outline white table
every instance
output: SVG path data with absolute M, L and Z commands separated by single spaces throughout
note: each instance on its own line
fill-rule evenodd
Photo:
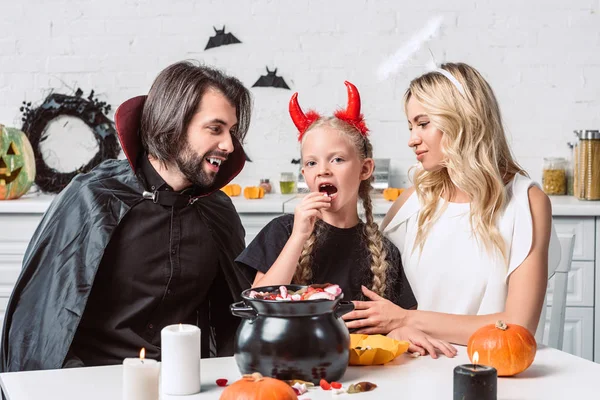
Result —
M 366 367 L 349 367 L 342 381 L 344 387 L 359 381 L 369 381 L 377 384 L 378 388 L 371 392 L 354 395 L 335 396 L 319 388 L 311 390 L 299 398 L 312 400 L 336 398 L 353 400 L 368 399 L 452 399 L 453 381 L 453 370 L 456 365 L 468 363 L 465 347 L 459 347 L 459 355 L 453 359 L 442 357 L 436 360 L 429 357 L 413 358 L 405 354 L 384 366 Z M 515 377 L 498 379 L 498 400 L 553 399 L 588 399 L 600 397 L 600 365 L 544 346 L 538 350 L 534 364 L 526 371 Z M 117 400 L 121 398 L 122 368 L 118 366 L 8 373 L 0 374 L 0 383 L 9 400 Z M 202 392 L 192 396 L 165 396 L 164 399 L 190 400 L 195 399 L 218 399 L 223 389 L 215 384 L 217 378 L 226 378 L 230 383 L 241 378 L 233 357 L 202 360 Z

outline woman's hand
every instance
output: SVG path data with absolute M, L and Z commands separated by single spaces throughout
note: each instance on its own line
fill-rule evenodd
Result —
M 352 333 L 367 334 L 386 334 L 395 329 L 402 327 L 404 318 L 406 311 L 388 300 L 378 295 L 374 292 L 362 286 L 362 290 L 364 295 L 372 301 L 353 301 L 356 310 L 346 314 L 342 317 L 346 322 L 347 329 L 358 329 Z
M 322 219 L 321 211 L 331 206 L 331 198 L 325 194 L 320 192 L 311 192 L 305 196 L 299 205 L 295 207 L 292 235 L 293 236 L 306 241 L 313 231 L 317 218 Z
M 386 336 L 397 340 L 411 342 L 408 350 L 411 354 L 417 352 L 421 355 L 430 354 L 433 359 L 438 358 L 438 351 L 450 358 L 452 358 L 457 355 L 457 350 L 454 346 L 447 342 L 439 339 L 436 339 L 415 328 L 405 326 L 392 331 Z

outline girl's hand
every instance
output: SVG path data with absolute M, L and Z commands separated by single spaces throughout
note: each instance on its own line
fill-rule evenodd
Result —
M 307 194 L 301 202 L 295 209 L 292 236 L 305 240 L 310 236 L 313 231 L 317 218 L 322 219 L 322 210 L 329 208 L 331 204 L 331 198 L 325 194 L 320 192 L 312 192 Z
M 454 346 L 447 342 L 439 339 L 436 339 L 415 328 L 409 327 L 402 327 L 392 331 L 386 336 L 397 340 L 411 342 L 408 350 L 411 354 L 416 352 L 423 356 L 426 354 L 430 354 L 433 359 L 438 358 L 438 352 L 439 352 L 452 359 L 457 354 L 457 350 Z

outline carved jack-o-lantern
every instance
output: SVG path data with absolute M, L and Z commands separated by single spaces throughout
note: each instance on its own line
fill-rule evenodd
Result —
M 0 200 L 15 199 L 27 193 L 34 181 L 35 175 L 35 161 L 32 147 L 26 135 L 21 131 L 15 128 L 9 128 L 0 124 Z

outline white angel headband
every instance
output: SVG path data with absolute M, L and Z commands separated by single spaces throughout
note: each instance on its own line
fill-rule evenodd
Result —
M 464 97 L 465 93 L 464 88 L 460 82 L 448 71 L 444 69 L 440 68 L 435 69 L 430 72 L 435 72 L 439 73 L 443 75 L 449 80 L 451 81 L 451 82 Z
M 435 62 L 432 54 L 431 53 L 432 58 L 427 65 L 427 72 L 432 72 L 439 73 L 445 76 L 456 88 L 464 97 L 465 95 L 465 91 L 463 85 L 448 71 L 438 66 Z

